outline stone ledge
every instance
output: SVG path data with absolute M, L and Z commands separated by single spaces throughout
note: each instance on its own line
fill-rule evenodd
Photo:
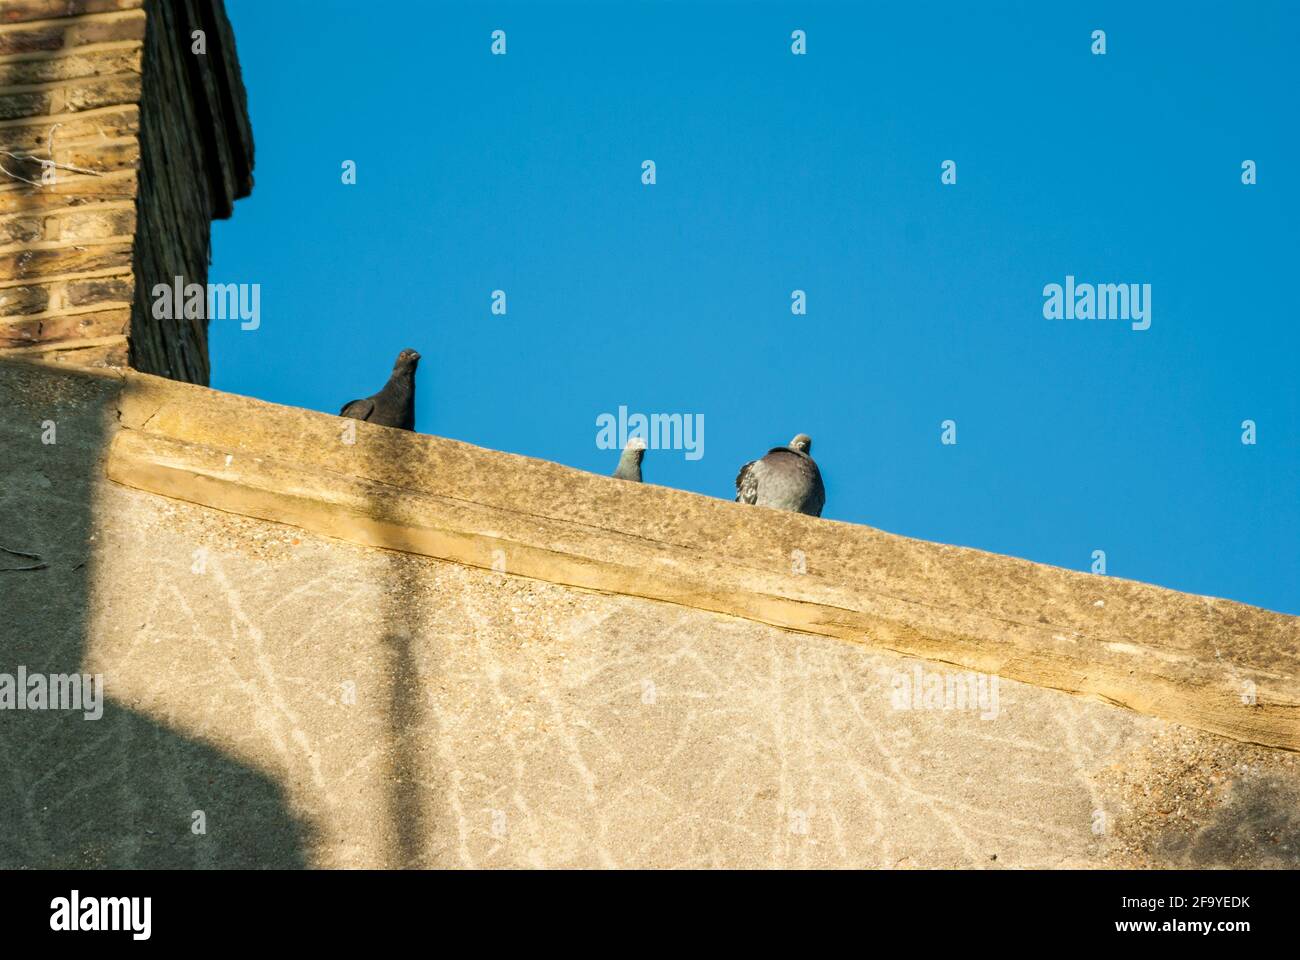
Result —
M 653 485 L 632 485 L 542 461 L 477 448 L 461 442 L 356 423 L 355 444 L 341 441 L 346 422 L 330 415 L 280 406 L 128 371 L 119 377 L 116 426 L 105 464 L 109 479 L 128 487 L 364 545 L 446 560 L 593 591 L 652 599 L 862 644 L 1088 697 L 1237 740 L 1300 751 L 1300 686 L 1297 682 L 1300 619 L 1244 605 L 889 534 L 867 527 L 748 507 Z M 789 555 L 798 548 L 806 556 L 807 574 L 792 573 Z

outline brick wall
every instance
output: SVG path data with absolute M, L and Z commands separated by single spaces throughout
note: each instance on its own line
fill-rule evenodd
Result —
M 157 320 L 152 315 L 151 287 L 179 275 L 198 284 L 207 281 L 210 219 L 230 216 L 233 202 L 251 190 L 252 142 L 233 40 L 221 0 L 0 0 L 0 355 L 32 355 L 80 366 L 123 366 L 200 384 L 208 382 L 207 323 L 203 320 Z M 191 53 L 193 30 L 204 30 L 207 54 Z

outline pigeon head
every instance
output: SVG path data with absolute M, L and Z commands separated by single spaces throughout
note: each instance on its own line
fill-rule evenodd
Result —
M 647 445 L 645 439 L 638 435 L 629 439 L 620 457 L 619 464 L 613 474 L 615 478 L 638 483 L 642 482 L 641 464 Z
M 407 348 L 400 352 L 395 362 L 394 367 L 394 372 L 403 372 L 414 373 L 421 358 L 420 354 L 413 349 Z
M 810 454 L 812 443 L 812 437 L 802 433 L 795 436 L 789 443 L 789 447 L 796 451 L 807 455 Z

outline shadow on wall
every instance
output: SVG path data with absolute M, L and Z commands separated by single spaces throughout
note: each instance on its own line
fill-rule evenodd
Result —
M 423 662 L 422 651 L 430 647 L 421 643 L 427 621 L 423 586 L 433 579 L 429 560 L 388 549 L 383 554 L 386 572 L 380 595 L 382 673 L 384 683 L 382 721 L 384 725 L 385 826 L 384 866 L 393 870 L 437 867 L 436 853 L 425 845 L 434 835 L 428 797 L 437 792 L 433 783 L 438 768 L 424 756 L 429 745 L 426 721 L 430 693 L 425 679 L 432 675 L 432 665 Z M 373 516 L 390 521 L 388 502 L 376 495 L 369 504 Z M 364 450 L 364 441 L 357 436 L 357 449 Z
M 1300 867 L 1300 789 L 1294 779 L 1267 773 L 1261 774 L 1250 773 L 1235 780 L 1226 802 L 1202 829 L 1190 836 L 1169 830 L 1157 843 L 1157 852 L 1166 865 L 1178 868 L 1295 869 Z
M 86 720 L 82 711 L 0 709 L 0 868 L 293 868 L 306 866 L 312 831 L 289 811 L 281 786 L 266 775 L 197 740 L 182 735 L 114 700 L 109 676 L 101 719 Z M 0 623 L 0 673 L 74 674 L 81 671 L 89 641 L 87 630 L 98 547 L 93 502 L 96 480 L 102 483 L 106 417 L 113 417 L 117 379 L 88 375 L 60 377 L 58 395 L 48 395 L 52 382 L 23 363 L 0 360 L 0 451 L 0 546 L 40 557 L 35 561 L 0 552 Z M 193 832 L 195 811 L 204 813 L 207 833 Z M 135 617 L 135 611 L 121 610 L 115 616 Z
M 423 729 L 424 693 L 413 645 L 416 631 L 401 619 L 407 614 L 390 604 L 389 621 L 383 640 L 386 663 L 387 702 L 385 706 L 385 721 L 387 725 L 387 821 L 391 826 L 387 855 L 389 868 L 411 869 L 433 866 L 427 861 L 423 848 L 427 832 L 423 768 L 417 738 Z M 392 561 L 400 578 L 403 559 L 395 556 Z M 394 597 L 394 591 L 385 591 L 385 598 Z
M 312 830 L 292 814 L 276 781 L 205 743 L 183 735 L 113 699 L 112 677 L 107 678 L 101 718 L 87 721 L 83 711 L 0 709 L 0 868 L 168 868 L 305 867 Z M 93 598 L 98 548 L 94 499 L 97 482 L 102 482 L 107 430 L 119 381 L 112 377 L 70 374 L 56 382 L 17 360 L 0 361 L 0 548 L 0 576 L 0 674 L 74 675 L 82 670 L 92 638 L 87 635 L 91 602 L 112 603 L 112 596 Z M 49 206 L 38 161 L 10 159 L 0 181 L 0 213 L 6 218 L 0 241 L 22 280 L 27 263 L 40 263 L 41 224 Z M 46 315 L 48 289 L 37 282 L 25 287 L 33 296 L 9 298 L 8 318 L 0 318 L 0 346 L 30 351 L 55 342 L 123 332 L 85 328 L 90 313 L 71 318 Z M 31 30 L 31 50 L 62 50 L 65 38 L 53 30 Z M 193 831 L 195 811 L 203 811 L 207 833 Z M 128 625 L 138 611 L 112 611 Z M 33 145 L 23 142 L 10 152 L 23 154 Z

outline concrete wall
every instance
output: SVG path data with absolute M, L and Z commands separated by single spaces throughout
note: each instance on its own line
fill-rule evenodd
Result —
M 87 866 L 744 866 L 970 867 L 1300 865 L 1300 772 L 1296 753 L 1195 727 L 1214 710 L 1168 718 L 1179 698 L 1134 709 L 1001 676 L 996 710 L 900 708 L 899 682 L 961 672 L 966 640 L 980 648 L 979 621 L 924 579 L 939 564 L 979 563 L 983 610 L 1038 603 L 1055 610 L 1052 630 L 1076 632 L 1077 661 L 1106 674 L 1104 647 L 1128 636 L 1128 663 L 1213 698 L 1211 678 L 1190 638 L 1205 610 L 1216 611 L 1219 649 L 1233 651 L 1281 726 L 1253 728 L 1279 740 L 1291 735 L 1295 617 L 966 551 L 944 562 L 939 547 L 860 528 L 595 477 L 566 468 L 360 424 L 353 444 L 338 443 L 340 420 L 124 373 L 93 375 L 0 361 L 0 545 L 41 559 L 0 554 L 0 567 L 48 566 L 0 574 L 0 669 L 102 672 L 110 701 L 101 720 L 61 712 L 0 712 L 0 867 Z M 668 506 L 689 525 L 773 545 L 782 564 L 794 529 L 810 552 L 802 607 L 831 595 L 854 555 L 874 568 L 888 554 L 896 577 L 930 596 L 934 621 L 911 619 L 937 660 L 891 652 L 899 624 L 836 637 L 823 620 L 795 629 L 762 621 L 771 604 L 741 617 L 700 606 L 754 602 L 727 570 L 725 536 L 711 554 L 661 546 L 646 504 Z M 280 507 L 252 496 L 258 472 L 313 458 L 348 457 L 278 489 L 298 501 L 302 522 L 280 523 L 195 502 L 239 495 L 254 513 Z M 663 597 L 655 559 L 640 559 L 643 580 L 627 581 L 614 557 L 643 541 L 672 562 L 678 593 Z M 342 490 L 387 467 L 397 470 L 388 501 L 343 509 Z M 1137 595 L 1147 608 L 1084 625 L 1069 612 L 1069 591 L 1086 589 L 1080 607 L 1116 610 Z M 425 471 L 461 487 L 463 515 L 433 499 Z M 399 501 L 423 490 L 421 523 L 442 537 L 417 536 Z M 528 531 L 547 526 L 550 564 L 530 566 Z M 747 576 L 797 597 L 757 555 Z M 459 477 L 458 470 L 508 494 L 514 515 Z M 242 438 L 223 447 L 204 423 L 230 417 Z M 408 538 L 402 551 L 367 544 L 381 530 Z M 171 443 L 146 472 L 141 443 Z M 1157 634 L 1166 623 L 1189 625 L 1163 649 Z M 171 497 L 140 488 L 186 478 Z M 680 586 L 698 575 L 719 585 L 712 593 Z M 1174 673 L 1158 673 L 1181 643 L 1185 656 Z M 601 530 L 566 510 L 601 515 Z M 55 444 L 41 442 L 46 423 L 57 424 Z M 550 574 L 607 586 L 583 589 Z M 490 569 L 499 548 L 508 573 Z M 207 833 L 190 829 L 201 809 Z

